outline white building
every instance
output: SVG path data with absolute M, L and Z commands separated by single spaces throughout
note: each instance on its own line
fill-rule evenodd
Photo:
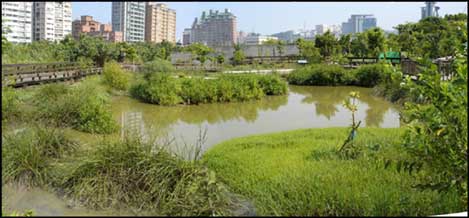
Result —
M 127 42 L 140 42 L 144 41 L 145 37 L 145 16 L 146 12 L 145 8 L 146 2 L 112 2 L 112 29 L 115 31 L 121 31 L 123 34 L 123 40 Z
M 244 44 L 247 45 L 260 45 L 269 40 L 278 40 L 278 37 L 270 36 L 253 35 L 249 35 L 244 38 Z
M 41 40 L 56 41 L 64 39 L 66 35 L 72 34 L 72 13 L 71 2 L 34 2 L 33 9 L 33 36 L 34 40 Z
M 19 43 L 32 42 L 32 21 L 33 23 L 32 14 L 32 10 L 33 2 L 2 2 L 2 30 L 4 27 L 8 27 L 9 31 L 5 36 L 9 42 Z
M 332 25 L 320 24 L 315 26 L 316 33 L 317 35 L 321 35 L 329 31 L 334 34 L 337 35 L 339 35 L 341 32 L 341 26 L 339 25 Z

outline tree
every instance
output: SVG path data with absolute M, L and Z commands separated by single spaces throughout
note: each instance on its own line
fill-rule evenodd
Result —
M 326 33 L 322 35 L 316 36 L 315 42 L 315 46 L 318 48 L 319 48 L 320 53 L 325 59 L 329 59 L 329 57 L 333 55 L 337 49 L 338 43 L 334 35 L 329 31 L 326 32 Z
M 410 56 L 414 56 L 419 53 L 418 49 L 417 38 L 418 32 L 416 29 L 416 24 L 400 24 L 396 27 L 393 27 L 398 31 L 397 40 L 401 52 L 405 52 Z
M 310 63 L 319 63 L 321 58 L 319 51 L 319 49 L 315 47 L 314 41 L 307 41 L 302 38 L 300 38 L 296 40 L 297 49 L 298 48 L 299 49 L 299 53 L 300 57 L 305 59 Z
M 367 54 L 371 56 L 372 57 L 378 57 L 379 53 L 386 51 L 385 50 L 386 40 L 383 29 L 378 28 L 372 28 L 365 31 L 365 33 L 367 41 Z
M 417 38 L 418 42 L 419 41 L 424 52 L 419 55 L 422 56 L 427 56 L 430 58 L 436 58 L 441 56 L 439 49 L 440 48 L 439 44 L 443 38 L 447 37 L 446 31 L 448 31 L 448 23 L 444 19 L 437 17 L 427 17 L 419 22 L 417 26 L 418 31 L 421 33 Z
M 386 48 L 387 48 L 391 51 L 401 51 L 398 39 L 398 35 L 393 33 L 390 33 L 387 38 L 386 43 Z
M 207 59 L 207 55 L 212 52 L 214 50 L 209 47 L 200 43 L 193 43 L 195 44 L 190 44 L 190 45 L 185 47 L 184 50 L 185 51 L 191 52 L 194 55 L 196 55 L 196 59 L 199 60 L 203 65 Z
M 285 43 L 283 41 L 279 40 L 277 42 L 277 46 L 276 46 L 280 57 L 281 56 L 282 56 L 284 52 L 285 48 Z
M 234 50 L 235 48 L 233 55 L 233 62 L 235 65 L 239 65 L 240 64 L 244 61 L 245 57 L 244 53 L 240 45 L 239 44 L 235 44 L 237 45 L 234 45 Z
M 225 58 L 223 54 L 219 54 L 216 59 L 218 64 L 223 64 L 225 60 Z
M 367 54 L 367 46 L 368 48 L 366 36 L 364 33 L 356 33 L 353 38 L 351 42 L 351 51 L 354 57 L 365 57 Z
M 351 34 L 345 34 L 347 35 L 342 35 L 339 40 L 339 44 L 341 49 L 341 53 L 344 55 L 346 55 L 350 53 L 351 51 Z

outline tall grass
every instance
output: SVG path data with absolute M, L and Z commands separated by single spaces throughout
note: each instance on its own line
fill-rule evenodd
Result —
M 20 110 L 18 109 L 19 99 L 18 95 L 15 90 L 11 87 L 7 87 L 2 85 L 2 122 L 17 116 L 20 114 Z
M 23 182 L 29 185 L 46 185 L 50 179 L 51 175 L 50 171 L 51 165 L 54 161 L 75 150 L 78 147 L 76 143 L 67 139 L 62 131 L 57 129 L 40 126 L 33 126 L 35 127 L 25 129 L 17 133 L 13 132 L 2 136 L 2 184 L 10 182 Z
M 446 193 L 439 193 L 435 191 L 423 191 L 412 187 L 413 177 L 406 173 L 400 173 L 393 169 L 385 169 L 383 158 L 400 159 L 408 155 L 399 145 L 402 131 L 398 129 L 361 128 L 355 143 L 363 150 L 356 159 L 343 159 L 335 152 L 347 134 L 347 128 L 329 128 L 327 129 L 309 129 L 240 138 L 225 142 L 215 146 L 204 155 L 203 159 L 211 170 L 215 170 L 220 179 L 237 193 L 241 194 L 252 200 L 259 215 L 312 216 L 415 216 L 451 213 L 463 211 L 457 194 L 453 191 Z
M 192 78 L 174 78 L 167 74 L 158 73 L 152 75 L 146 80 L 142 81 L 131 88 L 131 95 L 146 102 L 163 105 L 173 105 L 182 103 L 187 104 L 192 104 L 222 102 L 243 101 L 258 99 L 266 95 L 281 95 L 287 92 L 287 84 L 277 76 L 272 75 L 268 76 L 256 75 L 222 75 L 214 79 Z
M 127 138 L 126 140 L 113 142 L 109 141 L 103 141 L 92 150 L 82 156 L 76 161 L 65 166 L 65 175 L 60 185 L 66 193 L 88 206 L 95 208 L 118 208 L 127 207 L 154 211 L 160 215 L 222 215 L 228 212 L 229 201 L 224 188 L 215 178 L 215 174 L 195 162 L 189 162 L 173 156 L 163 148 L 135 139 Z
M 94 84 L 90 82 L 85 81 L 73 87 L 62 84 L 52 84 L 41 87 L 36 94 L 34 103 L 38 110 L 37 115 L 38 119 L 56 126 L 70 126 L 81 131 L 93 133 L 111 133 L 117 130 L 117 123 L 112 117 L 110 109 L 108 96 L 104 93 Z

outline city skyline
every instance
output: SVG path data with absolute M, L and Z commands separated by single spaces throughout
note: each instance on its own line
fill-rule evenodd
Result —
M 176 41 L 182 40 L 182 34 L 185 28 L 190 28 L 195 17 L 200 17 L 202 11 L 215 10 L 223 11 L 225 7 L 229 9 L 238 17 L 238 31 L 255 32 L 267 35 L 285 31 L 302 29 L 305 27 L 309 30 L 320 24 L 335 25 L 339 25 L 344 22 L 353 14 L 373 14 L 377 19 L 377 26 L 385 30 L 391 30 L 398 24 L 409 22 L 417 22 L 421 17 L 421 7 L 424 6 L 424 2 L 264 2 L 158 2 L 166 4 L 177 12 L 176 25 Z M 77 20 L 82 15 L 90 15 L 102 23 L 111 23 L 111 2 L 72 2 L 72 7 L 73 11 L 72 18 Z M 439 13 L 442 17 L 446 14 L 452 14 L 466 12 L 467 2 L 436 2 L 440 9 Z M 279 13 L 284 13 L 293 14 L 296 16 L 274 16 Z M 273 21 L 272 18 L 278 18 Z M 266 10 L 258 10 L 262 8 Z

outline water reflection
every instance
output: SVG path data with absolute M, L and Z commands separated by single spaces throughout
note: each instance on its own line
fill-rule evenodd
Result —
M 378 127 L 383 123 L 385 114 L 391 109 L 395 109 L 395 106 L 390 103 L 372 95 L 372 89 L 368 88 L 356 87 L 316 87 L 294 86 L 290 86 L 290 91 L 296 93 L 306 96 L 302 99 L 302 103 L 309 104 L 314 104 L 316 110 L 315 111 L 316 115 L 325 117 L 329 120 L 336 117 L 336 112 L 339 112 L 339 108 L 342 108 L 342 103 L 348 96 L 351 91 L 360 91 L 359 106 L 359 111 L 367 107 L 366 111 L 365 122 L 366 126 L 371 126 Z
M 304 128 L 345 127 L 350 125 L 350 112 L 342 106 L 342 102 L 348 95 L 350 91 L 360 91 L 359 108 L 356 117 L 364 122 L 363 126 L 388 127 L 400 127 L 398 109 L 390 103 L 371 95 L 372 90 L 368 88 L 352 87 L 321 87 L 289 86 L 290 90 L 289 94 L 284 96 L 269 96 L 256 101 L 231 103 L 206 104 L 186 106 L 181 105 L 175 106 L 161 106 L 143 103 L 125 96 L 113 97 L 113 111 L 115 118 L 121 122 L 122 115 L 127 113 L 138 114 L 141 124 L 136 127 L 144 126 L 146 132 L 153 136 L 167 136 L 175 138 L 174 144 L 179 145 L 186 143 L 193 144 L 196 140 L 200 131 L 208 128 L 207 141 L 203 148 L 204 151 L 213 145 L 229 139 L 248 135 L 268 133 Z
M 166 129 L 179 122 L 190 124 L 200 124 L 205 122 L 212 124 L 229 121 L 230 120 L 241 120 L 247 123 L 254 123 L 258 118 L 260 111 L 265 111 L 269 110 L 273 111 L 277 110 L 280 106 L 288 104 L 288 95 L 283 96 L 268 96 L 259 100 L 246 102 L 211 104 L 192 105 L 186 106 L 162 106 L 147 104 L 123 96 L 117 97 L 113 100 L 113 111 L 115 116 L 120 116 L 124 112 L 136 112 L 144 114 L 144 121 L 150 125 L 155 126 L 160 129 Z

